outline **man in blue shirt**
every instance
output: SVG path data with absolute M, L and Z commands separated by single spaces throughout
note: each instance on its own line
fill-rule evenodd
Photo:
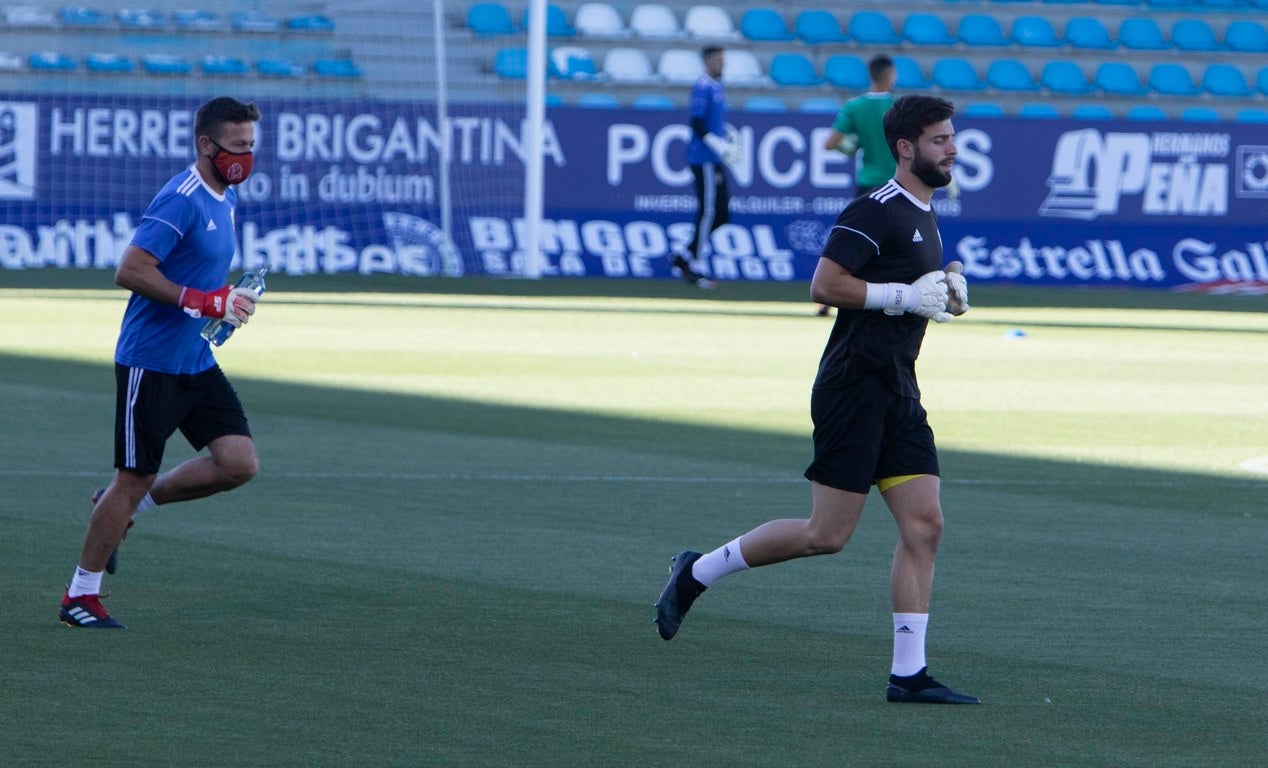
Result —
M 729 189 L 723 165 L 735 162 L 736 145 L 726 138 L 727 104 L 721 78 L 724 66 L 724 52 L 721 47 L 707 46 L 701 51 L 705 72 L 692 87 L 689 108 L 691 136 L 687 146 L 687 160 L 693 174 L 693 182 L 697 203 L 694 233 L 686 248 L 690 258 L 679 252 L 671 253 L 671 266 L 679 270 L 684 280 L 701 288 L 714 288 L 714 282 L 693 270 L 692 263 L 698 261 L 707 248 L 712 231 L 729 220 Z
M 199 332 L 208 317 L 222 318 L 236 327 L 248 321 L 255 309 L 255 293 L 225 285 L 236 246 L 235 224 L 236 192 L 232 186 L 245 180 L 251 171 L 258 107 L 223 96 L 203 104 L 196 113 L 194 129 L 197 157 L 192 166 L 173 177 L 152 200 L 116 271 L 116 284 L 131 291 L 115 352 L 117 385 L 114 476 L 108 488 L 94 496 L 94 507 L 76 572 L 62 599 L 58 618 L 71 627 L 124 628 L 100 606 L 100 588 L 104 570 L 113 572 L 114 554 L 136 514 L 158 505 L 205 497 L 247 483 L 258 472 L 258 457 L 241 403 Z M 178 428 L 198 452 L 207 446 L 210 455 L 194 457 L 159 476 L 165 443 Z

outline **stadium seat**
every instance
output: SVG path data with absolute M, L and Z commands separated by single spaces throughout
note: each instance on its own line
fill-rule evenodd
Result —
M 1173 63 L 1162 63 L 1154 66 L 1149 74 L 1148 84 L 1151 89 L 1157 93 L 1169 96 L 1190 96 L 1197 95 L 1200 91 L 1188 70 L 1181 65 Z
M 1102 5 L 1125 6 L 1136 6 L 1141 4 L 1141 0 L 1093 0 L 1098 4 Z
M 583 108 L 600 109 L 619 109 L 621 105 L 620 99 L 610 94 L 598 92 L 588 92 L 582 94 L 577 98 L 576 105 Z
M 1006 113 L 1001 105 L 991 102 L 974 102 L 967 105 L 959 112 L 966 117 L 987 118 L 1003 117 Z
M 239 32 L 262 33 L 273 33 L 279 31 L 283 25 L 279 20 L 260 11 L 241 11 L 233 13 L 230 17 L 231 28 Z
M 1253 108 L 1247 108 L 1238 111 L 1236 118 L 1237 122 L 1254 123 L 1268 123 L 1268 110 Z
M 941 17 L 928 13 L 915 13 L 910 15 L 905 19 L 902 30 L 902 35 L 905 41 L 914 45 L 948 46 L 954 44 L 955 40 L 951 35 Z
M 893 56 L 896 77 L 895 84 L 896 88 L 908 90 L 915 90 L 928 88 L 931 84 L 924 74 L 921 67 L 914 59 L 904 56 Z
M 597 67 L 591 55 L 587 49 L 576 46 L 562 46 L 550 51 L 550 64 L 554 75 L 562 79 L 573 80 L 587 80 L 594 79 L 597 75 Z
M 553 4 L 548 4 L 546 8 L 545 31 L 548 38 L 557 37 L 572 37 L 576 35 L 577 31 L 569 22 L 562 8 Z M 521 16 L 521 28 L 527 31 L 529 22 L 529 6 L 526 5 Z
M 161 13 L 151 10 L 129 9 L 121 9 L 116 14 L 116 18 L 120 26 L 125 29 L 134 30 L 138 29 L 147 30 L 160 29 L 167 25 L 165 18 Z
M 522 47 L 510 47 L 497 50 L 494 58 L 493 71 L 500 78 L 517 80 L 527 78 L 527 49 Z
M 1150 105 L 1134 105 L 1127 110 L 1125 117 L 1130 120 L 1145 121 L 1164 121 L 1168 119 L 1166 112 L 1158 107 Z
M 27 6 L 7 6 L 2 10 L 5 26 L 16 28 L 52 28 L 57 26 L 57 19 L 52 13 L 42 8 Z
M 692 39 L 725 41 L 739 39 L 740 33 L 736 30 L 730 14 L 721 7 L 713 5 L 697 5 L 688 9 L 684 17 L 683 29 Z
M 657 110 L 672 110 L 678 107 L 672 98 L 663 94 L 640 94 L 635 97 L 631 103 L 632 107 L 640 109 Z
M 1097 68 L 1094 79 L 1095 85 L 1110 95 L 1121 96 L 1139 96 L 1148 92 L 1141 82 L 1138 73 L 1129 64 L 1122 62 L 1107 62 L 1102 64 Z
M 841 106 L 834 98 L 823 96 L 818 96 L 814 97 L 809 97 L 801 101 L 798 107 L 798 111 L 803 113 L 826 114 L 835 114 L 839 112 Z
M 1152 9 L 1171 11 L 1184 10 L 1192 6 L 1197 5 L 1197 0 L 1144 0 L 1146 5 Z
M 722 80 L 724 84 L 745 87 L 771 87 L 773 83 L 754 54 L 749 51 L 740 49 L 726 51 L 726 63 L 723 74 Z
M 1256 53 L 1268 53 L 1268 32 L 1261 23 L 1242 20 L 1238 20 L 1229 23 L 1225 33 L 1224 43 L 1226 47 L 1234 51 Z
M 581 5 L 577 8 L 574 18 L 574 26 L 580 35 L 598 38 L 624 38 L 629 36 L 629 31 L 625 27 L 620 15 L 614 8 L 606 3 L 598 2 L 589 2 Z
M 313 73 L 319 77 L 330 79 L 360 79 L 363 75 L 362 71 L 353 61 L 342 59 L 324 59 L 313 62 L 312 67 Z
M 297 63 L 289 59 L 269 57 L 257 60 L 255 64 L 256 70 L 262 77 L 295 78 L 304 76 L 307 71 L 305 65 Z
M 669 49 L 661 53 L 657 66 L 657 73 L 667 83 L 677 85 L 693 85 L 704 73 L 703 62 L 699 51 L 683 49 Z
M 1254 7 L 1257 5 L 1251 0 L 1200 0 L 1200 4 L 1203 8 L 1225 12 L 1246 10 L 1250 7 Z M 1262 3 L 1259 7 L 1265 7 Z
M 810 87 L 820 85 L 823 81 L 816 71 L 812 62 L 804 55 L 797 53 L 783 53 L 773 57 L 770 64 L 769 75 L 776 84 L 783 87 Z
M 613 81 L 619 83 L 645 83 L 654 82 L 659 80 L 653 71 L 651 62 L 646 53 L 639 49 L 620 47 L 611 49 L 605 54 L 603 61 L 603 73 Z
M 177 28 L 189 31 L 209 31 L 218 30 L 223 28 L 222 20 L 215 14 L 205 10 L 178 10 L 171 13 L 172 24 Z
M 1241 70 L 1233 65 L 1217 63 L 1209 66 L 1204 73 L 1202 80 L 1202 88 L 1207 92 L 1215 96 L 1235 98 L 1246 98 L 1254 94 Z
M 985 78 L 987 85 L 998 90 L 1014 92 L 1031 92 L 1039 90 L 1039 86 L 1025 65 L 1014 59 L 994 59 L 988 66 Z
M 143 55 L 141 59 L 142 67 L 146 73 L 150 74 L 170 76 L 189 74 L 192 70 L 192 64 L 182 56 L 170 54 L 152 54 Z
M 1018 112 L 1018 116 L 1022 118 L 1033 119 L 1054 119 L 1060 117 L 1060 113 L 1056 108 L 1049 104 L 1043 103 L 1028 103 L 1022 105 Z
M 957 30 L 957 38 L 966 45 L 976 47 L 987 47 L 1006 46 L 1009 42 L 1004 36 L 999 23 L 994 16 L 982 14 L 970 14 L 961 18 Z
M 1171 48 L 1171 43 L 1162 36 L 1161 31 L 1153 18 L 1132 17 L 1124 20 L 1120 26 L 1118 36 L 1119 43 L 1130 50 L 1165 50 Z
M 970 92 L 983 90 L 984 84 L 970 62 L 962 58 L 945 58 L 936 62 L 933 68 L 931 79 L 935 85 L 943 89 Z
M 805 43 L 811 45 L 843 42 L 847 39 L 836 17 L 831 12 L 820 10 L 809 10 L 801 13 L 796 19 L 794 27 L 795 34 Z
M 746 39 L 756 42 L 782 42 L 793 40 L 794 36 L 787 26 L 782 16 L 774 10 L 769 8 L 754 8 L 745 12 L 741 18 L 739 29 L 741 33 Z
M 1259 70 L 1256 77 L 1256 88 L 1261 94 L 1268 95 L 1268 67 L 1264 67 Z
M 131 59 L 112 53 L 95 53 L 86 57 L 85 62 L 86 69 L 90 72 L 100 73 L 123 74 L 134 72 L 134 65 Z
M 1081 104 L 1074 107 L 1070 114 L 1071 118 L 1081 120 L 1114 120 L 1113 112 L 1107 107 L 1100 105 Z
M 1194 122 L 1219 122 L 1223 119 L 1216 110 L 1205 107 L 1192 107 L 1184 109 L 1180 116 L 1182 120 Z
M 1040 84 L 1045 88 L 1055 93 L 1073 95 L 1079 95 L 1091 92 L 1093 88 L 1087 79 L 1079 65 L 1072 61 L 1064 60 L 1053 60 L 1045 64 L 1040 76 Z
M 333 20 L 317 13 L 289 18 L 284 25 L 289 30 L 301 32 L 322 33 L 334 32 L 335 26 Z
M 899 43 L 901 39 L 895 30 L 888 16 L 878 12 L 870 11 L 862 11 L 854 14 L 851 18 L 848 25 L 848 36 L 856 42 L 864 45 L 873 44 L 882 44 L 891 45 Z
M 235 57 L 208 55 L 200 59 L 200 66 L 204 74 L 218 76 L 238 76 L 245 75 L 248 69 L 244 61 Z
M 767 95 L 759 95 L 751 97 L 744 102 L 743 109 L 749 112 L 780 113 L 787 111 L 787 106 L 782 100 L 775 96 Z
M 871 87 L 871 80 L 866 64 L 854 55 L 838 54 L 830 57 L 825 61 L 824 74 L 826 81 L 835 87 L 850 91 L 865 91 Z
M 108 26 L 109 18 L 104 12 L 91 8 L 78 7 L 76 8 L 63 8 L 58 13 L 58 19 L 63 26 L 85 28 L 98 28 Z
M 1219 50 L 1223 47 L 1216 38 L 1213 30 L 1205 21 L 1198 19 L 1185 19 L 1175 22 L 1172 28 L 1171 35 L 1171 42 L 1179 49 L 1185 51 L 1212 51 Z
M 637 36 L 650 39 L 666 39 L 670 40 L 681 39 L 686 37 L 673 11 L 667 6 L 660 4 L 644 4 L 635 7 L 630 17 L 630 28 Z
M 0 72 L 14 72 L 21 71 L 24 67 L 23 58 L 15 54 L 4 52 L 0 52 Z
M 1117 47 L 1117 42 L 1111 38 L 1107 29 L 1100 20 L 1092 17 L 1074 17 L 1069 19 L 1066 25 L 1064 38 L 1067 44 L 1075 48 L 1091 50 L 1111 50 Z
M 548 93 L 543 95 L 543 102 L 545 107 L 560 106 L 564 104 L 562 97 L 557 94 L 552 93 Z
M 68 71 L 75 70 L 78 65 L 75 59 L 58 52 L 46 51 L 29 54 L 28 62 L 30 69 L 38 71 Z
M 1050 22 L 1045 17 L 1033 16 L 1021 16 L 1014 20 L 1011 30 L 1011 38 L 1016 44 L 1026 47 L 1042 47 L 1047 48 L 1058 47 L 1062 44 Z
M 466 16 L 466 25 L 476 37 L 483 38 L 511 35 L 516 32 L 510 15 L 506 7 L 499 3 L 478 3 L 471 6 Z

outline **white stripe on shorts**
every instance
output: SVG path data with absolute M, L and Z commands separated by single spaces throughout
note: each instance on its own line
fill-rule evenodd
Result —
M 129 378 L 126 399 L 124 432 L 125 430 L 125 464 L 128 468 L 135 469 L 137 465 L 135 424 L 134 419 L 134 409 L 138 396 L 143 372 L 141 368 L 131 367 L 129 371 Z

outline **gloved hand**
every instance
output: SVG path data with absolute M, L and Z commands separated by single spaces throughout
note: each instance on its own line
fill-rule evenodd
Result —
M 858 136 L 855 134 L 845 134 L 837 145 L 837 149 L 844 154 L 848 155 L 852 155 L 858 150 Z
M 251 289 L 224 286 L 213 291 L 206 292 L 187 287 L 183 288 L 178 301 L 180 308 L 192 317 L 197 318 L 205 317 L 222 318 L 235 328 L 240 327 L 254 313 L 257 296 Z
M 959 198 L 961 192 L 960 188 L 953 176 L 949 184 L 945 187 L 947 199 L 954 200 Z
M 946 274 L 939 269 L 925 274 L 910 285 L 899 283 L 868 283 L 865 305 L 865 309 L 882 309 L 887 315 L 896 316 L 910 312 L 933 320 L 939 323 L 944 323 L 950 320 L 951 316 L 947 311 L 948 288 L 945 280 Z
M 714 134 L 710 133 L 704 135 L 703 140 L 706 145 L 717 154 L 723 163 L 729 168 L 733 168 L 739 163 L 739 149 L 738 142 L 734 141 L 728 141 Z
M 962 264 L 958 261 L 954 261 L 946 266 L 945 271 L 946 275 L 945 280 L 948 290 L 947 309 L 949 313 L 955 316 L 963 315 L 970 307 L 968 300 L 968 289 L 966 279 L 962 273 Z

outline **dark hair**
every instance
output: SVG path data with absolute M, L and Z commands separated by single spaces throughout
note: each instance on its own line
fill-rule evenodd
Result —
M 706 59 L 715 54 L 723 52 L 724 50 L 721 46 L 713 45 L 707 45 L 702 49 L 701 54 L 702 59 Z
M 886 141 L 895 160 L 899 158 L 897 143 L 901 140 L 916 142 L 926 127 L 951 118 L 955 111 L 954 104 L 943 98 L 925 95 L 904 95 L 895 100 L 890 109 L 884 114 L 883 124 Z
M 261 120 L 261 114 L 255 103 L 245 103 L 230 97 L 218 97 L 207 102 L 200 106 L 195 114 L 194 133 L 195 138 L 206 135 L 214 140 L 219 136 L 221 127 L 228 123 L 254 122 Z
M 888 72 L 894 69 L 894 63 L 890 56 L 883 54 L 878 54 L 869 59 L 867 66 L 870 78 L 874 81 L 878 80 Z

